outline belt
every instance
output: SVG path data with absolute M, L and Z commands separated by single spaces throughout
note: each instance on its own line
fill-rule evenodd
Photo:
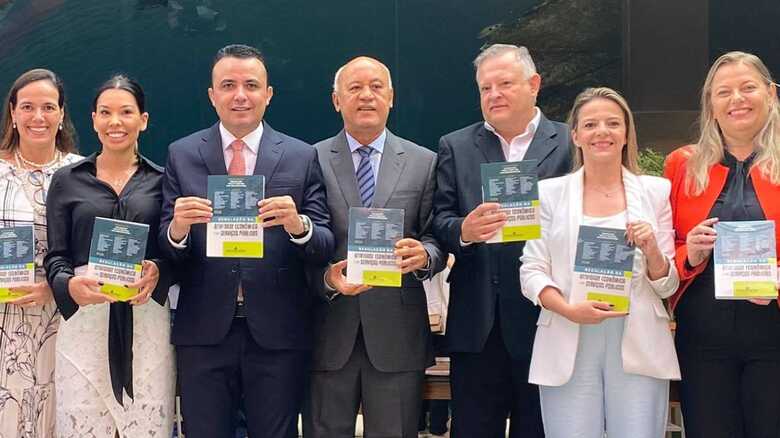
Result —
M 244 318 L 247 316 L 245 303 L 242 301 L 238 301 L 237 300 L 235 309 L 234 318 Z

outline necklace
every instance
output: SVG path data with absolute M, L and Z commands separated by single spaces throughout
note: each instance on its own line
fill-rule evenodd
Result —
M 44 163 L 38 163 L 25 159 L 21 154 L 21 153 L 18 147 L 15 152 L 15 156 L 17 164 L 20 168 L 24 166 L 37 169 L 41 169 L 52 166 L 58 162 L 61 158 L 61 151 L 55 149 L 54 155 L 52 160 L 48 162 Z
M 113 187 L 118 194 L 135 172 L 137 168 L 138 163 L 137 156 L 136 159 L 128 168 L 121 171 L 115 176 L 110 174 L 105 170 L 99 171 L 99 178 L 103 180 Z
M 598 189 L 595 187 L 590 187 L 592 190 L 603 195 L 604 197 L 609 198 L 613 197 L 616 194 L 622 189 L 622 183 L 621 185 L 614 189 L 609 191 L 605 191 Z

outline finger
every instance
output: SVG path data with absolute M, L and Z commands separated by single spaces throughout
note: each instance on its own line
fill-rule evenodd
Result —
M 21 293 L 32 293 L 34 290 L 34 285 L 20 285 L 22 286 L 17 286 L 9 288 L 10 292 Z
M 750 302 L 757 305 L 764 306 L 765 306 L 771 303 L 771 300 L 769 299 L 759 299 L 755 298 L 753 299 L 749 299 L 749 303 Z
M 628 312 L 608 311 L 601 312 L 601 314 L 604 318 L 607 318 L 624 317 L 628 315 Z
M 417 247 L 422 246 L 421 242 L 415 239 L 411 238 L 405 238 L 398 240 L 395 244 L 396 249 L 397 248 L 408 247 Z
M 719 221 L 719 218 L 715 217 L 711 218 L 706 219 L 698 224 L 701 226 L 711 227 L 713 225 Z
M 176 199 L 176 203 L 196 203 L 210 206 L 212 202 L 208 199 L 195 196 L 189 196 L 187 197 L 180 197 Z
M 347 266 L 347 260 L 342 260 L 337 262 L 332 265 L 332 268 L 337 270 L 339 271 L 343 271 Z
M 403 248 L 397 248 L 394 250 L 394 254 L 400 257 L 404 257 L 419 256 L 424 254 L 425 252 L 424 248 L 420 247 L 405 247 Z
M 266 220 L 261 222 L 261 224 L 263 228 L 267 228 L 275 226 L 283 225 L 283 221 L 279 219 L 269 219 L 271 220 Z
M 12 300 L 8 301 L 8 303 L 16 305 L 25 305 L 30 303 L 34 303 L 36 297 L 31 295 L 25 295 Z
M 472 211 L 478 215 L 482 215 L 488 212 L 498 210 L 501 208 L 500 204 L 495 202 L 484 202 L 478 206 Z
M 613 309 L 615 305 L 606 302 L 598 301 L 594 301 L 592 300 L 587 302 L 591 303 L 590 304 L 592 308 L 604 311 L 609 311 Z

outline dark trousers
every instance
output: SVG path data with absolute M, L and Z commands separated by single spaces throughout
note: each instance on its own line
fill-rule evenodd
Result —
M 353 438 L 355 434 L 355 424 L 358 407 L 362 405 L 364 429 L 364 438 L 417 438 L 417 428 L 422 399 L 422 390 L 424 379 L 424 370 L 404 372 L 381 372 L 372 365 L 366 352 L 363 336 L 358 335 L 352 354 L 343 368 L 332 371 L 312 371 L 311 376 L 310 398 L 305 411 L 305 438 Z
M 682 376 L 680 391 L 686 438 L 780 438 L 780 313 L 774 301 L 768 306 L 759 306 L 748 302 L 714 301 L 711 289 L 703 293 L 693 289 L 689 297 L 684 296 L 678 310 L 676 341 Z
M 233 438 L 237 424 L 237 413 L 243 397 L 249 438 L 293 438 L 297 436 L 297 418 L 303 395 L 303 386 L 309 366 L 310 354 L 309 350 L 273 350 L 265 349 L 256 344 L 249 331 L 245 319 L 236 317 L 227 336 L 220 344 L 204 346 L 177 346 L 177 366 L 181 387 L 182 414 L 187 438 Z
M 481 353 L 451 353 L 452 425 L 451 435 L 458 438 L 505 438 L 506 418 L 511 415 L 510 438 L 539 438 L 544 437 L 539 398 L 539 387 L 528 383 L 528 376 L 530 357 L 519 360 L 512 359 L 507 350 L 501 335 L 500 323 L 497 318 Z

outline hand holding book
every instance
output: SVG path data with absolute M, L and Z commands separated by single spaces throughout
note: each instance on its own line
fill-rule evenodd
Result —
M 484 242 L 490 239 L 506 224 L 507 218 L 506 213 L 499 211 L 501 204 L 494 202 L 485 202 L 478 206 L 467 215 L 461 225 L 461 239 L 464 243 L 477 242 Z
M 717 237 L 717 233 L 713 227 L 718 222 L 718 218 L 708 218 L 701 222 L 688 233 L 686 237 L 687 254 L 688 262 L 690 265 L 695 267 L 705 261 L 711 255 Z
M 409 273 L 424 268 L 428 265 L 428 254 L 421 242 L 415 239 L 409 238 L 404 238 L 399 240 L 395 244 L 395 255 L 400 258 L 397 263 L 403 274 Z
M 20 297 L 10 301 L 8 303 L 26 307 L 39 306 L 47 304 L 53 300 L 53 294 L 51 289 L 47 282 L 43 281 L 29 285 L 13 287 L 9 288 L 12 293 L 18 293 L 25 294 Z
M 76 275 L 69 280 L 68 285 L 68 289 L 69 293 L 75 302 L 80 306 L 95 304 L 110 303 L 118 301 L 114 296 L 101 292 L 101 287 L 103 283 L 91 277 Z
M 352 284 L 347 281 L 344 271 L 347 267 L 347 260 L 342 260 L 331 265 L 326 274 L 326 281 L 329 286 L 344 295 L 351 296 L 357 295 L 371 288 L 371 286 L 362 284 Z
M 138 289 L 139 293 L 128 300 L 131 305 L 142 305 L 147 303 L 156 287 L 159 279 L 159 270 L 156 264 L 152 261 L 148 260 L 144 260 L 142 264 L 142 271 L 141 278 L 135 282 L 124 286 L 131 289 Z

